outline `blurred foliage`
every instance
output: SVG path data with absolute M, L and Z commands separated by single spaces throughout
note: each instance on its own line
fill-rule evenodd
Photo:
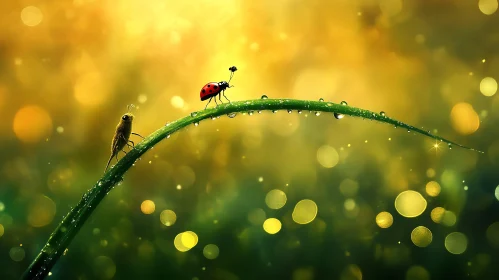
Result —
M 430 279 L 494 279 L 499 261 L 498 185 L 499 145 L 497 128 L 499 105 L 496 82 L 499 78 L 499 15 L 496 0 L 464 1 L 455 0 L 247 1 L 158 1 L 118 0 L 30 1 L 0 1 L 0 114 L 1 118 L 0 245 L 0 279 L 17 279 L 36 255 L 56 225 L 102 173 L 109 155 L 114 128 L 130 103 L 136 104 L 134 130 L 144 136 L 172 120 L 205 108 L 198 95 L 204 83 L 228 79 L 228 66 L 235 65 L 239 68 L 226 95 L 233 101 L 269 96 L 334 101 L 376 111 L 385 111 L 388 116 L 438 132 L 443 137 L 486 151 L 486 155 L 434 145 L 439 143 L 388 126 L 352 118 L 337 120 L 332 116 L 281 112 L 208 121 L 176 133 L 145 155 L 101 204 L 48 277 L 60 279 L 138 279 L 155 278 L 192 279 Z

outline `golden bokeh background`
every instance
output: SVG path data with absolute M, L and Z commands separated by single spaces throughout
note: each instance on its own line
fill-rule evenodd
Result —
M 103 173 L 115 127 L 129 104 L 135 104 L 133 131 L 146 136 L 167 123 L 204 108 L 198 94 L 204 84 L 228 79 L 231 65 L 238 67 L 226 96 L 233 101 L 259 98 L 264 94 L 271 98 L 322 99 L 375 111 L 486 152 L 482 154 L 444 145 L 410 132 L 366 120 L 307 112 L 246 114 L 204 121 L 172 135 L 143 156 L 102 202 L 48 275 L 57 279 L 127 279 L 150 278 L 187 279 L 437 279 L 444 274 L 450 278 L 495 279 L 499 244 L 499 175 L 499 97 L 497 93 L 499 74 L 499 16 L 497 0 L 462 1 L 458 0 L 245 1 L 97 0 L 28 1 L 20 0 L 0 3 L 0 145 L 0 243 L 1 279 L 17 279 L 34 258 L 62 218 Z

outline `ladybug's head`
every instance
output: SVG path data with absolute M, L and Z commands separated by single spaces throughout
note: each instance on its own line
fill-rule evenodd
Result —
M 230 87 L 231 87 L 227 81 L 222 81 L 218 83 L 218 84 L 220 88 L 220 90 L 224 90 Z

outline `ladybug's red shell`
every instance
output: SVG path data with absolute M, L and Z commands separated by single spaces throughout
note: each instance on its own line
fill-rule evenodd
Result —
M 212 82 L 208 83 L 201 89 L 200 94 L 201 101 L 203 101 L 217 95 L 221 90 L 219 83 L 215 82 Z

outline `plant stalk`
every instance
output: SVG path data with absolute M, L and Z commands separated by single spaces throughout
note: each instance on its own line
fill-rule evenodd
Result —
M 377 113 L 362 109 L 340 104 L 329 102 L 286 99 L 259 99 L 222 104 L 214 108 L 192 113 L 188 116 L 167 124 L 146 137 L 143 141 L 139 143 L 129 152 L 113 167 L 107 171 L 99 181 L 89 190 L 83 196 L 77 205 L 64 217 L 34 260 L 22 275 L 22 279 L 44 279 L 92 213 L 103 199 L 119 182 L 123 180 L 123 176 L 141 156 L 159 142 L 175 132 L 189 125 L 197 123 L 203 120 L 225 115 L 233 117 L 238 113 L 244 112 L 251 114 L 267 111 L 287 110 L 310 111 L 313 115 L 317 112 L 332 113 L 365 118 L 389 124 L 424 135 L 448 144 L 482 153 L 479 151 L 442 138 L 422 129 L 404 123 L 388 117 L 383 114 Z

